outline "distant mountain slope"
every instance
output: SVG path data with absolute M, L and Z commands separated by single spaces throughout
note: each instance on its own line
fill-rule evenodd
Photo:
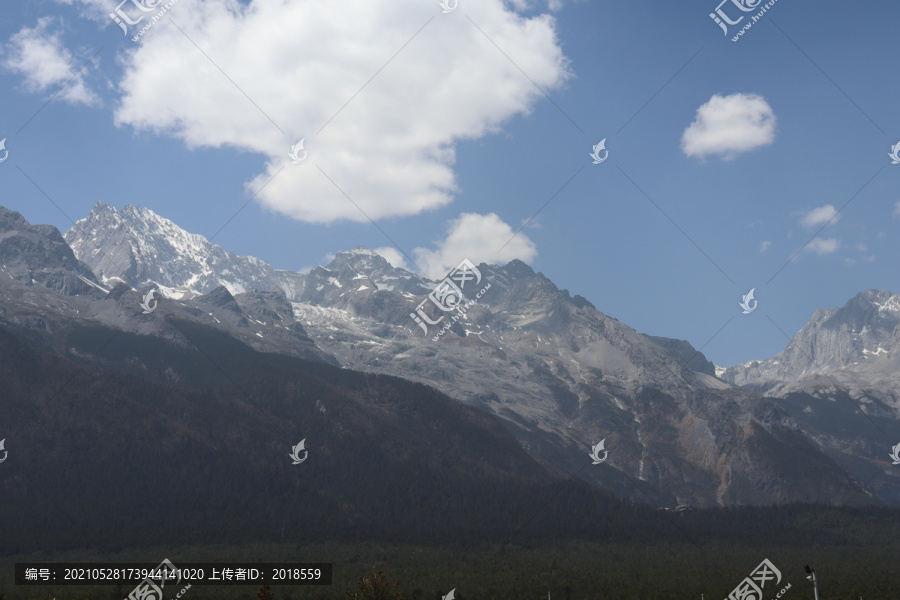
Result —
M 48 225 L 32 225 L 19 213 L 0 206 L 0 278 L 20 281 L 27 285 L 38 285 L 70 295 L 88 293 L 92 289 L 101 289 L 89 267 L 77 260 L 72 250 L 55 227 Z
M 709 373 L 710 364 L 685 343 L 646 336 L 596 310 L 589 302 L 562 289 L 518 260 L 502 266 L 478 264 L 479 281 L 470 281 L 466 297 L 474 299 L 473 285 L 484 294 L 462 314 L 441 312 L 427 297 L 437 284 L 390 265 L 385 259 L 364 247 L 340 253 L 329 264 L 303 274 L 276 271 L 261 260 L 231 255 L 146 210 L 129 207 L 120 211 L 100 205 L 66 234 L 77 254 L 102 273 L 105 281 L 124 280 L 134 286 L 191 287 L 229 301 L 216 285 L 235 290 L 281 286 L 299 323 L 318 347 L 348 368 L 393 375 L 428 384 L 460 400 L 501 417 L 523 448 L 549 468 L 568 473 L 627 497 L 661 506 L 771 503 L 804 500 L 834 503 L 869 501 L 842 467 L 821 455 L 783 410 L 752 392 L 729 387 Z M 255 348 L 280 352 L 268 318 L 246 317 Z M 606 440 L 609 460 L 593 466 L 587 453 L 599 440 Z M 213 325 L 211 317 L 191 298 L 182 304 L 198 307 L 196 319 Z M 127 248 L 128 261 L 112 260 L 117 246 Z M 232 294 L 245 315 L 254 307 Z M 423 330 L 424 317 L 439 324 Z M 111 226 L 116 235 L 98 235 Z M 235 336 L 249 330 L 230 327 Z M 450 329 L 437 334 L 445 322 Z M 172 310 L 181 303 L 169 300 Z
M 824 452 L 833 458 L 880 497 L 894 504 L 900 503 L 900 471 L 890 458 L 891 448 L 900 443 L 900 303 L 900 296 L 887 291 L 870 289 L 856 295 L 840 308 L 819 309 L 801 330 L 794 335 L 783 351 L 767 360 L 751 361 L 727 368 L 721 376 L 723 380 L 761 392 L 772 398 Z
M 726 369 L 721 378 L 731 383 L 765 391 L 770 395 L 782 396 L 792 391 L 837 384 L 857 394 L 864 392 L 877 396 L 878 400 L 893 411 L 895 417 L 900 417 L 900 296 L 887 291 L 870 289 L 857 295 L 840 308 L 819 309 L 799 332 L 794 335 L 783 351 L 767 360 L 746 362 Z
M 706 374 L 712 377 L 716 377 L 716 366 L 710 361 L 708 361 L 704 355 L 698 351 L 688 341 L 655 336 L 647 336 L 653 341 L 664 348 L 683 365 L 695 372 Z
M 96 358 L 85 365 L 38 348 L 8 326 L 0 325 L 0 379 L 3 383 L 3 429 L 9 456 L 0 469 L 2 551 L 6 554 L 81 547 L 103 549 L 164 544 L 338 540 L 370 540 L 424 544 L 475 543 L 499 545 L 506 539 L 681 539 L 677 526 L 651 509 L 630 506 L 582 483 L 562 482 L 530 458 L 492 416 L 457 403 L 434 389 L 397 378 L 358 373 L 293 357 L 259 353 L 210 326 L 169 318 L 181 337 L 176 340 L 118 332 L 107 328 L 74 326 L 66 335 L 72 356 Z M 292 465 L 291 447 L 306 439 L 305 461 Z

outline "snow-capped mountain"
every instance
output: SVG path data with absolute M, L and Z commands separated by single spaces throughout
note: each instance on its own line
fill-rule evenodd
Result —
M 900 418 L 900 295 L 882 290 L 869 289 L 856 295 L 841 308 L 819 309 L 799 332 L 795 334 L 783 351 L 767 360 L 746 362 L 726 369 L 721 378 L 735 385 L 750 386 L 775 396 L 783 396 L 792 391 L 813 389 L 822 386 L 841 386 L 855 393 L 868 392 L 895 410 Z
M 138 290 L 148 290 L 155 287 L 165 290 L 184 290 L 205 294 L 222 285 L 233 295 L 253 290 L 267 291 L 275 287 L 292 290 L 297 283 L 297 273 L 276 270 L 268 263 L 253 257 L 240 256 L 224 250 L 201 235 L 191 234 L 146 208 L 129 205 L 120 211 L 111 206 L 97 202 L 87 218 L 79 221 L 63 235 L 76 255 L 81 257 L 107 287 L 122 283 Z
M 236 256 L 144 209 L 96 206 L 90 216 L 65 233 L 77 256 L 97 271 L 105 282 L 123 281 L 135 288 L 162 286 L 207 292 L 219 285 L 239 293 L 233 296 L 243 316 L 257 328 L 252 341 L 261 349 L 271 340 L 265 311 L 285 312 L 275 306 L 290 301 L 294 317 L 316 346 L 348 368 L 398 376 L 432 385 L 451 396 L 497 415 L 530 453 L 545 464 L 637 500 L 664 506 L 763 503 L 803 500 L 837 503 L 867 500 L 849 474 L 811 444 L 783 408 L 757 394 L 727 384 L 715 377 L 716 368 L 685 342 L 649 337 L 602 313 L 583 297 L 571 295 L 518 260 L 503 266 L 477 264 L 477 295 L 466 289 L 467 310 L 443 312 L 428 297 L 438 284 L 392 266 L 380 255 L 363 248 L 340 253 L 330 263 L 304 274 L 276 270 L 260 259 Z M 591 466 L 588 451 L 603 439 L 610 456 L 601 466 Z M 197 317 L 216 327 L 222 319 L 199 310 Z M 276 288 L 285 292 L 266 295 L 241 290 Z M 227 304 L 232 295 L 223 289 L 215 292 Z M 807 466 L 799 471 L 792 466 L 798 462 Z M 287 351 L 271 345 L 270 351 Z

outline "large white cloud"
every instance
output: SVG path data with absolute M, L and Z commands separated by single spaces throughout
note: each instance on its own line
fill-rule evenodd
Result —
M 50 17 L 39 18 L 34 28 L 25 27 L 11 36 L 6 46 L 2 63 L 4 67 L 23 76 L 25 89 L 30 92 L 42 93 L 52 91 L 57 98 L 73 104 L 96 105 L 100 103 L 98 96 L 91 90 L 85 80 L 85 73 L 90 69 L 90 65 L 79 64 L 69 50 L 64 47 L 54 18 Z
M 709 155 L 721 155 L 724 160 L 731 160 L 738 154 L 772 143 L 775 135 L 776 118 L 772 109 L 763 97 L 755 94 L 736 93 L 728 96 L 713 95 L 710 100 L 698 108 L 695 120 L 684 132 L 681 140 L 682 149 L 687 156 L 697 156 L 703 158 Z
M 430 279 L 442 279 L 451 268 L 455 267 L 464 259 L 468 259 L 476 265 L 482 263 L 502 264 L 515 259 L 530 262 L 537 254 L 535 244 L 522 232 L 516 234 L 510 226 L 493 213 L 482 215 L 474 213 L 462 213 L 459 218 L 451 221 L 446 236 L 436 243 L 437 249 L 416 248 L 414 252 L 416 263 Z
M 126 71 L 121 84 L 122 97 L 115 122 L 182 139 L 190 147 L 232 147 L 266 156 L 265 170 L 247 184 L 247 191 L 272 210 L 306 222 L 360 221 L 415 214 L 449 204 L 457 188 L 454 172 L 455 142 L 495 132 L 510 116 L 527 114 L 543 96 L 528 78 L 546 91 L 559 87 L 571 74 L 557 41 L 554 19 L 547 14 L 525 19 L 501 0 L 461 1 L 457 10 L 443 15 L 437 2 L 405 0 L 383 3 L 366 0 L 253 0 L 245 5 L 233 0 L 179 0 L 125 58 Z M 302 137 L 308 156 L 299 164 L 291 164 L 287 152 Z M 168 23 L 168 16 L 185 32 Z

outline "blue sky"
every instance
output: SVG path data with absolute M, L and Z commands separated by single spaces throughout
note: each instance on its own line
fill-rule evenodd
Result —
M 867 287 L 899 292 L 900 168 L 887 156 L 900 139 L 900 81 L 897 77 L 895 32 L 900 6 L 886 1 L 868 3 L 865 12 L 845 2 L 779 0 L 735 43 L 709 18 L 718 1 L 648 2 L 462 0 L 447 14 L 432 0 L 401 0 L 390 4 L 345 0 L 261 1 L 179 0 L 137 42 L 110 20 L 115 0 L 36 0 L 6 4 L 0 17 L 0 134 L 10 155 L 0 166 L 0 204 L 64 231 L 96 202 L 143 205 L 235 253 L 258 256 L 283 269 L 305 269 L 357 245 L 400 248 L 408 268 L 436 273 L 463 260 L 504 262 L 517 257 L 606 313 L 644 333 L 687 339 L 717 364 L 728 365 L 777 353 L 817 308 L 839 306 Z M 745 16 L 732 35 L 766 4 L 744 13 L 728 0 L 720 9 L 733 20 Z M 745 316 L 737 303 L 753 287 L 758 309 Z M 609 158 L 594 165 L 588 153 L 604 137 Z M 291 165 L 288 152 L 303 137 L 307 159 Z

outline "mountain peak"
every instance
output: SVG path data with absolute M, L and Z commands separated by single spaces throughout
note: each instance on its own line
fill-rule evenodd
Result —
M 336 270 L 346 265 L 354 266 L 358 265 L 362 268 L 369 268 L 373 267 L 380 268 L 388 267 L 393 268 L 387 260 L 381 255 L 365 246 L 358 245 L 351 250 L 338 252 L 325 268 L 332 270 Z
M 727 369 L 722 379 L 737 385 L 758 385 L 793 384 L 816 375 L 827 375 L 834 378 L 852 380 L 854 376 L 865 372 L 870 382 L 891 380 L 900 365 L 900 296 L 884 290 L 868 289 L 852 297 L 842 308 L 818 309 L 803 328 L 793 336 L 783 351 L 766 360 L 747 362 Z
M 40 285 L 72 295 L 76 295 L 97 287 L 94 275 L 87 266 L 79 261 L 56 227 L 49 225 L 32 225 L 19 213 L 0 206 L 0 271 L 11 279 L 17 280 L 29 285 Z
M 5 231 L 22 229 L 30 225 L 21 213 L 5 208 L 7 207 L 0 206 L 0 231 Z

